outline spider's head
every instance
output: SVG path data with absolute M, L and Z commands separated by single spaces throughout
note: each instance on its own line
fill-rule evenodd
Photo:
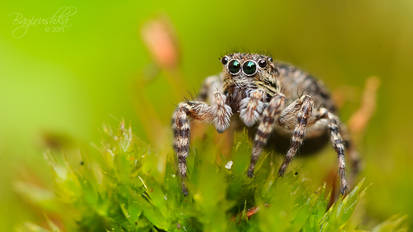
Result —
M 221 62 L 224 66 L 224 82 L 238 86 L 247 87 L 256 87 L 263 83 L 275 83 L 278 75 L 278 71 L 274 63 L 272 58 L 268 56 L 258 54 L 240 53 L 234 53 L 226 55 L 221 58 Z

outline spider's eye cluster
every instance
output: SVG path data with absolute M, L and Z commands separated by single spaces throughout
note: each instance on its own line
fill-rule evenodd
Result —
M 227 56 L 225 56 L 221 58 L 221 63 L 226 66 L 230 74 L 235 75 L 239 74 L 242 71 L 245 75 L 250 76 L 252 76 L 256 74 L 258 70 L 258 66 L 261 68 L 265 68 L 269 62 L 267 61 L 272 62 L 272 58 L 265 59 L 261 59 L 257 62 L 253 60 L 248 60 L 241 64 L 239 60 L 235 59 L 231 59 Z

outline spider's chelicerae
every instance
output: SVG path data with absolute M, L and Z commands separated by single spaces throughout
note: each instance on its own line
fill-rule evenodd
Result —
M 318 138 L 325 138 L 326 133 L 330 138 L 331 142 L 338 156 L 338 169 L 341 193 L 344 194 L 348 188 L 345 172 L 345 161 L 344 152 L 345 148 L 352 148 L 346 128 L 341 124 L 336 114 L 336 108 L 328 92 L 323 84 L 307 73 L 291 65 L 275 62 L 270 57 L 258 54 L 234 53 L 222 57 L 223 70 L 219 75 L 208 77 L 202 87 L 197 100 L 180 102 L 173 115 L 172 124 L 174 135 L 174 148 L 177 155 L 179 174 L 184 180 L 187 172 L 186 159 L 189 153 L 190 135 L 190 119 L 212 123 L 219 132 L 223 132 L 230 126 L 231 118 L 238 119 L 246 126 L 255 129 L 251 159 L 247 174 L 249 177 L 253 177 L 255 165 L 271 134 L 276 133 L 291 138 L 290 145 L 284 160 L 279 170 L 279 175 L 283 176 L 287 167 L 305 140 L 312 141 Z M 184 194 L 188 194 L 183 180 L 182 185 Z M 277 140 L 270 142 L 277 143 Z

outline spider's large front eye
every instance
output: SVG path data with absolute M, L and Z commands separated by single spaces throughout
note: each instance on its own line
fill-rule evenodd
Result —
M 248 61 L 243 64 L 243 72 L 248 75 L 254 75 L 256 73 L 257 67 L 256 63 L 252 61 Z
M 231 74 L 236 74 L 240 71 L 241 67 L 240 62 L 237 60 L 232 60 L 228 65 L 228 69 Z

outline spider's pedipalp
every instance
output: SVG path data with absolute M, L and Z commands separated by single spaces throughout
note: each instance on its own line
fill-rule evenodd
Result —
M 221 93 L 217 91 L 217 92 L 214 93 L 215 100 L 213 101 L 216 103 L 211 106 L 211 113 L 213 118 L 212 121 L 213 122 L 216 129 L 219 133 L 221 133 L 227 129 L 229 127 L 230 123 L 230 119 L 232 115 L 232 111 L 231 107 L 225 104 L 226 100 L 226 96 Z
M 243 121 L 246 126 L 249 127 L 253 126 L 259 118 L 264 108 L 263 97 L 264 99 L 265 93 L 261 90 L 253 90 L 249 95 L 249 97 L 247 97 L 241 100 L 240 105 L 240 117 Z

